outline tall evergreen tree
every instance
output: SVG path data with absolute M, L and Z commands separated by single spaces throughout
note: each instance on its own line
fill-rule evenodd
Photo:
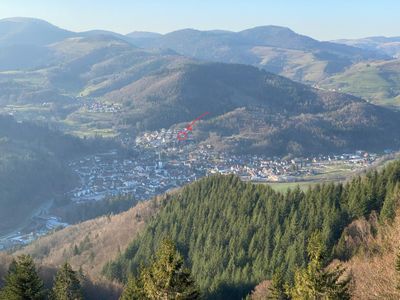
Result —
M 324 256 L 325 250 L 322 242 L 320 233 L 312 234 L 308 247 L 308 253 L 310 261 L 306 268 L 295 271 L 294 285 L 291 291 L 291 296 L 293 300 L 316 299 L 342 300 L 351 299 L 350 289 L 349 285 L 351 277 L 342 278 L 345 271 L 343 268 L 338 267 L 333 270 L 326 270 L 324 267 Z
M 393 222 L 394 219 L 396 214 L 396 210 L 398 206 L 398 203 L 400 199 L 400 184 L 398 183 L 397 183 L 394 188 L 389 189 L 389 191 L 386 196 L 380 215 L 381 220 L 384 221 L 388 221 L 389 223 Z
M 56 275 L 51 295 L 51 300 L 79 300 L 83 299 L 80 281 L 79 281 L 77 272 L 74 271 L 70 265 L 66 262 L 58 271 Z
M 147 299 L 180 300 L 199 299 L 199 293 L 191 276 L 189 270 L 184 267 L 184 262 L 183 258 L 177 250 L 174 244 L 168 240 L 164 240 L 158 250 L 152 263 L 146 268 L 142 269 L 139 279 L 131 277 L 128 281 L 128 283 L 121 298 L 122 300 Z
M 121 296 L 120 300 L 138 300 L 147 299 L 146 295 L 144 293 L 143 284 L 140 279 L 133 276 L 129 276 L 127 283 Z
M 290 299 L 286 292 L 286 286 L 281 268 L 279 268 L 275 273 L 272 278 L 272 282 L 269 291 L 268 299 L 275 300 L 286 300 Z
M 14 260 L 10 266 L 8 273 L 5 278 L 5 285 L 0 294 L 0 300 L 41 300 L 46 298 L 46 293 L 44 289 L 43 281 L 39 277 L 37 273 L 35 265 L 32 258 L 27 255 L 21 255 Z

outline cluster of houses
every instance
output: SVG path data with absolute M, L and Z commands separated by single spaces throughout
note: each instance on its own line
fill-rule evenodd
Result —
M 312 157 L 300 158 L 285 160 L 278 157 L 268 157 L 253 155 L 235 155 L 228 153 L 214 151 L 212 145 L 197 145 L 192 142 L 190 133 L 188 139 L 183 142 L 178 140 L 177 136 L 180 130 L 162 129 L 158 131 L 147 132 L 136 138 L 134 146 L 143 150 L 154 150 L 173 155 L 178 155 L 182 164 L 189 166 L 196 166 L 197 169 L 206 170 L 206 174 L 235 174 L 246 180 L 273 182 L 289 182 L 296 181 L 303 177 L 315 175 L 324 172 L 324 167 L 331 165 L 348 165 L 353 168 L 365 167 L 372 163 L 378 158 L 377 154 L 360 151 L 338 155 L 321 155 Z
M 141 200 L 147 199 L 171 189 L 181 186 L 206 174 L 205 170 L 202 168 L 191 167 L 183 161 L 179 159 L 163 160 L 160 154 L 153 151 L 143 151 L 140 155 L 133 157 L 121 157 L 115 152 L 100 154 L 83 158 L 70 163 L 70 167 L 80 176 L 81 185 L 69 193 L 74 202 L 97 201 L 102 199 L 107 196 L 132 193 L 134 194 L 136 199 Z
M 113 113 L 117 112 L 121 110 L 121 105 L 117 103 L 110 103 L 98 101 L 93 101 L 95 102 L 88 102 L 84 104 L 84 108 L 89 112 L 102 113 Z
M 0 238 L 0 251 L 20 246 L 26 245 L 32 242 L 40 237 L 45 235 L 49 232 L 56 229 L 63 228 L 67 227 L 69 224 L 62 222 L 58 217 L 52 216 L 41 215 L 33 217 L 29 225 L 21 231 L 10 234 L 6 236 Z
M 287 160 L 276 157 L 265 157 L 257 155 L 236 155 L 225 153 L 215 153 L 207 147 L 202 147 L 197 151 L 191 152 L 189 162 L 194 160 L 203 161 L 207 170 L 207 174 L 234 174 L 241 177 L 243 180 L 273 182 L 290 182 L 299 181 L 304 178 L 326 172 L 325 168 L 336 165 L 342 166 L 346 165 L 352 169 L 367 167 L 379 158 L 377 154 L 369 153 L 362 151 L 358 151 L 353 154 L 331 155 L 323 155 L 305 158 L 296 158 Z
M 135 147 L 146 148 L 163 148 L 174 147 L 180 144 L 184 144 L 178 140 L 178 134 L 186 130 L 170 129 L 162 129 L 159 131 L 146 132 L 140 136 L 136 137 L 135 142 Z M 188 133 L 185 139 L 185 143 L 192 141 L 192 137 L 190 133 Z
M 269 182 L 291 182 L 298 181 L 305 177 L 323 173 L 325 168 L 331 165 L 347 165 L 354 169 L 368 166 L 377 159 L 379 155 L 360 151 L 351 154 L 333 155 L 323 155 L 306 158 L 296 158 L 287 160 L 276 157 L 265 157 L 257 155 L 236 155 L 215 151 L 211 145 L 196 145 L 194 148 L 192 143 L 171 144 L 161 148 L 158 143 L 163 143 L 163 139 L 173 136 L 175 132 L 164 130 L 162 134 L 150 133 L 136 139 L 136 149 L 139 154 L 133 157 L 122 157 L 116 152 L 112 152 L 85 157 L 70 163 L 70 167 L 80 176 L 81 185 L 69 193 L 74 202 L 95 201 L 100 200 L 107 196 L 122 194 L 133 193 L 138 200 L 144 200 L 207 175 L 218 174 L 235 174 L 245 180 Z M 149 146 L 154 143 L 154 147 Z

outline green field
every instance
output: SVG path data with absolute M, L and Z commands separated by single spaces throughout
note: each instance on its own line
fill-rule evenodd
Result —
M 366 168 L 357 168 L 350 166 L 345 163 L 325 166 L 325 167 L 320 169 L 321 173 L 314 176 L 299 177 L 297 182 L 275 182 L 261 183 L 263 184 L 267 184 L 277 191 L 282 192 L 286 192 L 289 188 L 294 190 L 298 185 L 302 191 L 306 190 L 310 187 L 314 186 L 317 184 L 333 182 L 344 182 L 356 175 L 364 173 L 369 169 L 375 169 L 380 170 L 392 161 L 400 158 L 400 152 L 392 154 L 383 156 L 377 160 L 371 165 Z
M 293 182 L 285 183 L 287 182 L 267 183 L 267 184 L 273 188 L 275 190 L 279 192 L 284 192 L 288 190 L 289 189 L 293 189 L 299 186 L 301 190 L 305 191 L 306 190 L 310 187 L 322 182 L 314 181 L 305 181 L 303 182 Z
M 344 72 L 340 74 L 331 77 L 319 83 L 320 88 L 335 90 L 341 92 L 349 93 L 367 100 L 373 103 L 398 109 L 400 106 L 400 68 L 397 61 L 388 61 L 390 62 L 361 63 L 353 66 Z

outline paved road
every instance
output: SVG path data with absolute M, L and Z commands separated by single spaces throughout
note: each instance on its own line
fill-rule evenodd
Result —
M 28 226 L 29 226 L 33 218 L 38 216 L 42 214 L 44 212 L 48 212 L 48 211 L 51 207 L 53 204 L 54 199 L 52 199 L 45 202 L 38 207 L 32 211 L 31 215 L 27 217 L 25 221 L 16 228 L 15 228 L 10 232 L 8 232 L 0 237 L 0 241 L 4 239 L 7 239 L 17 234 L 22 231 Z

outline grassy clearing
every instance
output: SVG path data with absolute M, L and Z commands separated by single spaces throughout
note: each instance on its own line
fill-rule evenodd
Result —
M 266 183 L 270 186 L 276 191 L 281 192 L 285 192 L 289 189 L 293 189 L 299 186 L 301 190 L 305 191 L 306 190 L 310 187 L 314 186 L 319 183 L 322 183 L 318 181 L 305 181 L 303 182 L 292 182 L 286 183 L 288 182 Z
M 352 67 L 343 73 L 331 77 L 321 82 L 320 87 L 327 89 L 333 89 L 358 96 L 378 105 L 386 106 L 397 109 L 400 108 L 400 91 L 399 87 L 400 83 L 400 71 L 397 66 L 396 62 L 383 62 L 378 63 L 361 63 Z

